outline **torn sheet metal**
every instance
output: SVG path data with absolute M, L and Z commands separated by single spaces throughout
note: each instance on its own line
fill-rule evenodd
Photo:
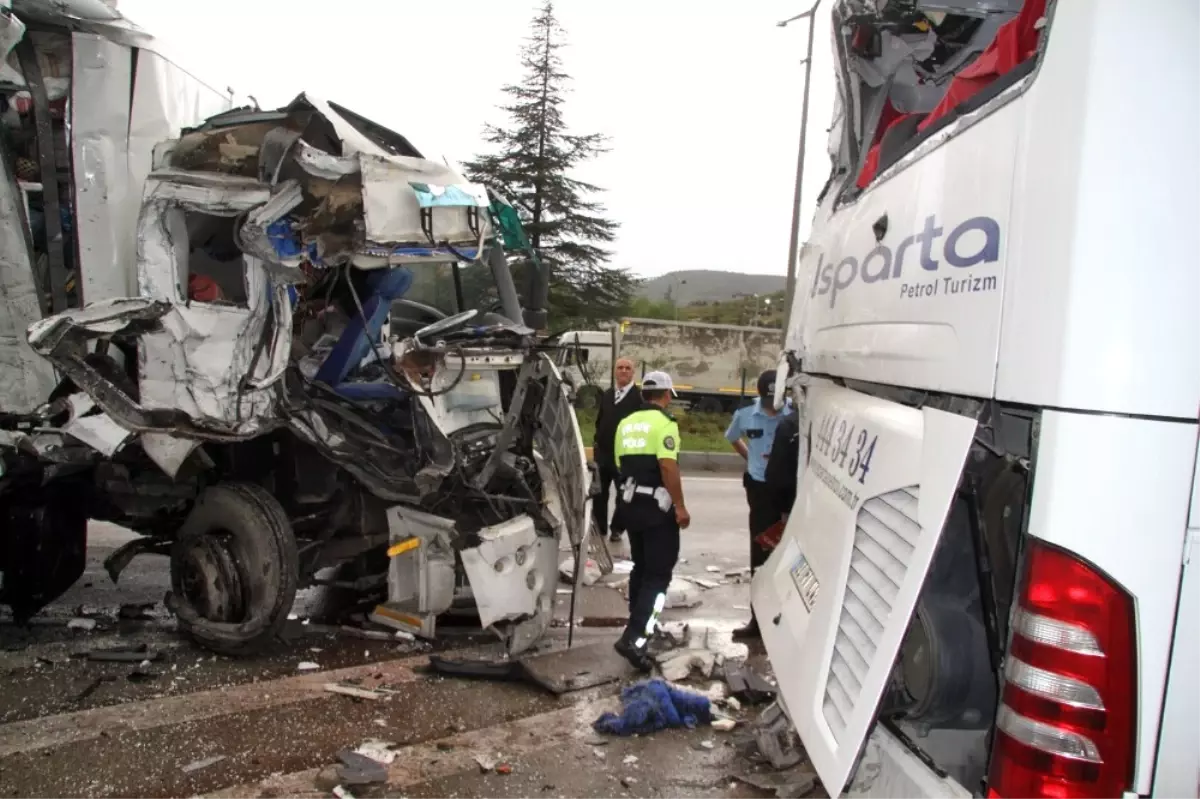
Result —
M 52 365 L 34 352 L 26 338 L 26 329 L 41 318 L 41 307 L 31 259 L 32 247 L 24 220 L 24 212 L 7 148 L 0 141 L 0 371 L 5 377 L 0 383 L 0 409 L 12 413 L 30 413 L 45 401 L 57 382 Z
M 446 166 L 422 159 L 385 156 L 359 155 L 362 172 L 363 196 L 367 238 L 375 244 L 385 245 L 425 247 L 435 243 L 474 244 L 480 241 L 488 204 L 486 190 L 481 186 L 467 182 Z M 458 188 L 456 204 L 424 207 L 417 193 L 421 190 L 430 195 L 430 185 L 445 193 L 447 188 Z
M 547 622 L 552 618 L 556 568 L 557 540 L 537 536 L 533 519 L 525 514 L 479 531 L 480 545 L 459 552 L 473 591 L 482 626 L 489 627 L 500 621 L 517 621 L 537 613 L 545 613 Z
M 63 432 L 86 444 L 107 457 L 113 457 L 133 435 L 106 414 L 98 413 L 75 419 L 69 422 L 62 428 Z
M 146 433 L 139 436 L 143 452 L 160 467 L 167 476 L 174 478 L 178 473 L 183 464 L 195 449 L 200 446 L 199 442 L 189 439 L 183 439 L 160 433 Z

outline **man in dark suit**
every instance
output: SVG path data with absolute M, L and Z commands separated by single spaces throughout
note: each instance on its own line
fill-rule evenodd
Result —
M 619 472 L 614 456 L 614 443 L 618 426 L 623 419 L 641 408 L 643 403 L 640 391 L 633 383 L 634 367 L 632 360 L 619 357 L 614 366 L 614 384 L 603 392 L 600 400 L 593 444 L 593 457 L 598 467 L 600 479 L 600 491 L 593 501 L 593 514 L 599 535 L 609 534 L 608 502 L 610 491 L 614 483 L 619 483 Z M 620 490 L 615 493 L 610 540 L 618 542 L 626 528 L 621 520 Z

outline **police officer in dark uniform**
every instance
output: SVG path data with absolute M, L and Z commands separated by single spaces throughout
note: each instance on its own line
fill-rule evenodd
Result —
M 678 424 L 666 409 L 674 392 L 672 379 L 665 372 L 653 371 L 644 376 L 641 389 L 645 402 L 642 409 L 626 417 L 618 426 L 613 449 L 619 470 L 623 520 L 629 536 L 633 567 L 629 584 L 630 617 L 624 634 L 614 648 L 636 668 L 645 672 L 651 671 L 653 664 L 647 652 L 648 643 L 663 607 L 680 547 L 680 530 L 690 525 L 690 516 L 685 506 L 678 464 L 680 441 Z
M 784 417 L 790 413 L 791 407 L 786 405 L 783 412 L 777 412 L 774 406 L 776 370 L 772 369 L 761 373 L 757 381 L 757 396 L 753 403 L 736 411 L 725 434 L 733 449 L 746 460 L 746 469 L 742 479 L 749 510 L 749 535 L 750 565 L 752 574 L 767 561 L 770 552 L 759 543 L 759 537 L 780 519 L 780 510 L 766 479 L 765 473 L 775 439 L 776 431 Z M 760 637 L 757 621 L 752 610 L 750 623 L 732 633 L 735 639 Z

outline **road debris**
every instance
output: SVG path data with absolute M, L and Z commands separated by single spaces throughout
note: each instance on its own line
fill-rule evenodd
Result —
M 297 666 L 297 670 L 302 672 L 305 671 L 312 671 L 319 670 L 320 668 L 319 664 L 309 661 L 302 661 Z
M 806 796 L 816 785 L 816 776 L 809 763 L 805 763 L 783 771 L 767 772 L 750 771 L 729 775 L 734 779 L 745 783 L 760 790 L 773 791 L 778 798 Z
M 497 763 L 496 759 L 486 755 L 476 755 L 474 758 L 480 769 L 481 773 L 488 773 L 493 771 L 496 767 Z
M 84 655 L 87 660 L 95 662 L 139 663 L 155 661 L 161 657 L 161 653 L 150 649 L 147 644 L 133 647 L 119 647 L 108 649 L 97 649 L 88 651 Z
M 720 567 L 714 565 L 710 565 L 706 567 L 706 572 L 717 574 L 721 573 Z
M 715 747 L 715 743 L 711 740 L 701 740 L 695 744 L 695 748 L 702 751 L 712 751 Z
M 355 786 L 386 782 L 388 773 L 385 766 L 372 758 L 352 750 L 344 750 L 337 755 L 342 764 L 336 769 L 340 784 Z
M 721 717 L 713 720 L 710 727 L 720 732 L 729 732 L 735 729 L 737 725 L 737 721 L 734 719 L 726 717 Z
M 599 565 L 593 559 L 587 559 L 584 565 L 584 572 L 582 576 L 582 584 L 586 586 L 594 585 L 598 581 L 602 575 Z M 569 558 L 561 561 L 559 571 L 560 575 L 565 582 L 570 583 L 574 583 L 574 567 L 573 558 Z
M 717 654 L 710 651 L 702 650 L 683 649 L 670 651 L 658 656 L 656 660 L 659 666 L 663 678 L 672 682 L 679 682 L 688 678 L 694 670 L 706 678 L 711 677 L 717 660 Z
M 725 670 L 725 678 L 730 690 L 730 694 L 750 704 L 755 704 L 765 702 L 774 698 L 777 692 L 776 686 L 748 665 L 743 663 L 736 666 L 728 665 Z
M 354 795 L 341 785 L 337 785 L 332 789 L 332 793 L 339 799 L 355 799 Z
M 622 761 L 624 765 L 628 766 L 636 764 L 640 759 L 635 755 L 630 754 L 625 756 Z
M 665 604 L 665 609 L 684 609 L 698 607 L 701 603 L 701 599 L 695 586 L 687 580 L 680 578 L 673 578 L 669 584 Z
M 770 762 L 773 767 L 780 770 L 790 768 L 800 763 L 804 758 L 804 751 L 795 731 L 778 703 L 773 703 L 758 717 L 753 726 L 754 736 L 760 753 Z
M 384 765 L 390 765 L 396 759 L 396 753 L 391 749 L 392 743 L 376 739 L 368 739 L 358 746 L 354 751 L 355 753 L 369 758 Z
M 216 755 L 194 761 L 182 767 L 181 770 L 183 773 L 188 774 L 207 768 L 220 762 L 226 759 L 226 755 Z
M 366 700 L 377 700 L 386 698 L 388 694 L 382 691 L 362 688 L 357 686 L 345 685 L 337 683 L 327 683 L 322 686 L 324 691 Z
M 506 763 L 499 763 L 495 768 L 495 773 L 502 775 L 508 775 L 513 772 L 513 768 L 510 764 Z
M 153 613 L 157 603 L 127 603 L 120 606 L 118 612 L 118 618 L 124 620 L 147 621 L 155 619 Z
M 81 618 L 77 617 L 69 620 L 66 625 L 68 630 L 91 631 L 96 629 L 98 623 L 95 619 L 89 618 Z

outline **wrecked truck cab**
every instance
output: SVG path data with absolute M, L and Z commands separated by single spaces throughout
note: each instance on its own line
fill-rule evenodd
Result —
M 508 265 L 525 243 L 515 212 L 500 196 L 423 157 L 406 139 L 332 103 L 303 95 L 286 108 L 267 112 L 243 109 L 219 115 L 157 148 L 137 224 L 137 294 L 54 315 L 30 326 L 28 343 L 56 367 L 88 407 L 83 432 L 66 433 L 95 451 L 90 473 L 94 515 L 142 534 L 105 563 L 114 580 L 133 556 L 149 552 L 170 558 L 172 590 L 166 601 L 187 634 L 210 649 L 235 655 L 256 651 L 277 636 L 300 588 L 349 591 L 377 622 L 432 639 L 440 615 L 469 604 L 515 655 L 538 640 L 552 621 L 559 546 L 565 535 L 577 552 L 587 552 L 590 479 L 583 444 L 553 350 L 524 321 L 538 319 L 542 309 L 520 307 Z

